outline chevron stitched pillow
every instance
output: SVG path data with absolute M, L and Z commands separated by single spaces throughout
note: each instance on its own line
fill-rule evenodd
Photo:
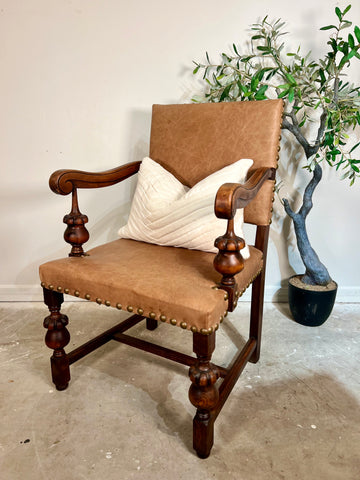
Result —
M 225 233 L 227 224 L 225 220 L 217 218 L 214 213 L 214 201 L 218 188 L 225 183 L 243 183 L 246 179 L 247 172 L 253 163 L 251 159 L 242 159 L 214 173 L 202 180 L 190 189 L 177 180 L 173 175 L 156 162 L 147 157 L 141 163 L 138 175 L 138 181 L 131 208 L 128 223 L 118 231 L 119 237 L 132 239 L 164 246 L 170 246 L 214 252 L 218 251 L 214 246 L 215 239 Z M 243 209 L 238 209 L 235 218 L 235 231 L 238 236 L 243 237 Z M 241 252 L 244 258 L 249 258 L 249 250 L 247 245 Z

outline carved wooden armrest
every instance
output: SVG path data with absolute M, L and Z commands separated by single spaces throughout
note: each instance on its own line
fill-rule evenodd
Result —
M 219 251 L 214 259 L 214 267 L 222 276 L 222 280 L 218 283 L 218 287 L 224 290 L 228 293 L 228 310 L 233 311 L 236 306 L 237 299 L 236 294 L 237 287 L 235 275 L 244 269 L 244 261 L 240 251 L 245 245 L 245 241 L 241 238 L 236 236 L 234 230 L 234 217 L 238 208 L 243 208 L 251 202 L 258 192 L 265 181 L 275 179 L 275 168 L 260 168 L 255 170 L 248 180 L 243 184 L 227 183 L 221 186 L 217 193 L 215 201 L 215 213 L 218 218 L 228 219 L 227 229 L 225 234 L 215 240 L 215 246 Z
M 81 256 L 86 255 L 81 246 L 89 239 L 89 233 L 84 224 L 88 222 L 88 217 L 80 212 L 78 204 L 77 192 L 77 188 L 99 188 L 114 185 L 138 172 L 141 162 L 133 162 L 116 168 L 102 172 L 87 172 L 75 170 L 59 170 L 54 172 L 49 179 L 49 185 L 52 191 L 61 195 L 67 195 L 72 192 L 72 208 L 70 213 L 64 217 L 63 221 L 68 225 L 64 233 L 64 238 L 66 242 L 73 245 L 69 256 Z

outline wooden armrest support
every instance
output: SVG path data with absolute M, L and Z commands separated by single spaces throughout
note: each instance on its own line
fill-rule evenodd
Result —
M 248 180 L 243 184 L 228 183 L 221 186 L 217 193 L 215 201 L 215 213 L 218 218 L 228 219 L 227 229 L 225 234 L 215 240 L 215 246 L 219 251 L 214 259 L 214 267 L 222 276 L 222 280 L 218 283 L 218 287 L 226 291 L 228 295 L 228 310 L 233 312 L 237 303 L 237 286 L 235 277 L 244 267 L 244 261 L 240 251 L 245 245 L 245 241 L 241 238 L 236 236 L 234 230 L 234 217 L 238 208 L 244 208 L 256 195 L 265 181 L 275 179 L 275 168 L 260 168 L 255 170 Z
M 132 162 L 113 169 L 101 172 L 87 172 L 75 170 L 59 170 L 54 172 L 49 179 L 49 185 L 52 191 L 61 195 L 67 195 L 72 192 L 76 188 L 98 188 L 113 185 L 125 179 L 138 172 L 141 162 L 137 161 L 138 162 Z
M 255 170 L 250 177 L 244 184 L 232 183 L 223 184 L 218 190 L 215 201 L 215 214 L 218 218 L 229 219 L 234 217 L 238 208 L 244 208 L 256 195 L 265 181 L 270 179 L 271 180 L 275 179 L 275 168 L 267 168 L 263 167 Z
M 75 256 L 77 257 L 86 255 L 82 246 L 89 238 L 89 233 L 84 225 L 88 222 L 88 217 L 80 212 L 78 204 L 77 191 L 78 188 L 97 188 L 104 187 L 116 184 L 138 172 L 141 162 L 134 162 L 109 170 L 102 172 L 87 172 L 75 170 L 59 170 L 53 173 L 49 180 L 49 184 L 52 191 L 61 195 L 67 195 L 72 192 L 72 208 L 70 213 L 64 217 L 63 221 L 67 226 L 64 235 L 64 240 L 72 246 L 69 256 Z

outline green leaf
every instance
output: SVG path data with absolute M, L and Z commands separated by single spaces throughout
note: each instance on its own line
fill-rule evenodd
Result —
M 259 46 L 257 46 L 257 49 L 260 50 L 258 51 L 269 52 L 269 47 Z
M 358 41 L 359 43 L 360 41 L 360 28 L 357 26 L 355 26 L 354 31 L 356 37 Z
M 235 44 L 233 44 L 233 49 L 235 53 L 239 56 L 239 53 L 238 52 Z
M 296 81 L 294 77 L 291 74 L 287 73 L 286 76 L 287 79 L 291 84 L 296 85 Z
M 334 25 L 330 25 L 322 27 L 319 29 L 323 31 L 325 30 L 329 30 L 334 28 L 335 29 L 339 29 Z
M 326 81 L 326 79 L 323 69 L 320 68 L 319 71 L 320 78 L 321 80 L 321 84 L 324 84 Z
M 292 88 L 294 87 L 290 88 L 288 98 L 289 103 L 292 103 L 294 99 L 294 97 L 295 91 L 294 93 L 294 88 Z
M 289 90 L 284 90 L 284 91 L 279 94 L 278 93 L 278 98 L 282 98 L 286 96 L 289 92 Z
M 360 144 L 360 142 L 357 143 L 357 144 L 353 146 L 349 152 L 350 153 L 352 153 Z
M 353 49 L 355 45 L 355 42 L 354 38 L 350 33 L 348 36 L 348 42 L 351 49 Z
M 344 10 L 343 13 L 343 17 L 351 8 L 351 4 L 349 4 Z
M 230 90 L 232 86 L 232 84 L 230 84 L 226 86 L 221 95 L 219 101 L 221 102 L 227 97 L 228 97 Z
M 193 71 L 193 74 L 195 74 L 199 71 L 200 67 L 201 66 L 197 66 Z
M 258 91 L 258 93 L 264 94 L 268 88 L 268 85 L 263 85 L 263 87 L 262 85 Z
M 352 22 L 345 20 L 344 20 L 340 26 L 340 30 L 346 29 L 347 28 L 351 26 L 352 24 Z
M 335 12 L 341 22 L 342 19 L 342 14 L 341 10 L 337 7 L 335 8 Z
M 251 81 L 251 91 L 254 92 L 255 92 L 259 83 L 259 79 L 255 76 L 254 75 Z

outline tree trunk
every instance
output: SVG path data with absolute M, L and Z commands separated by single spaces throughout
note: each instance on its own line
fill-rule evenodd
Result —
M 327 270 L 312 247 L 308 238 L 306 227 L 306 218 L 313 205 L 312 202 L 312 195 L 322 176 L 322 167 L 318 164 L 314 168 L 313 176 L 305 190 L 303 198 L 303 203 L 298 213 L 296 213 L 292 210 L 287 200 L 283 199 L 285 211 L 292 218 L 294 225 L 298 249 L 306 270 L 302 280 L 304 283 L 314 285 L 327 285 L 332 280 Z

